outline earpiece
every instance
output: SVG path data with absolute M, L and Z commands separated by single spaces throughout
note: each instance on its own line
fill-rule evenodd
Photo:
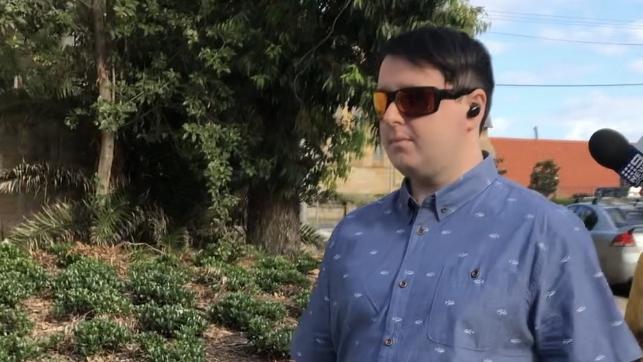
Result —
M 477 103 L 472 103 L 468 111 L 467 112 L 467 118 L 473 118 L 479 115 L 481 110 L 480 105 L 476 104 Z

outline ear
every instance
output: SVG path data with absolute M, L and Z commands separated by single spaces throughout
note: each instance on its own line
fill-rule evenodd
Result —
M 475 90 L 466 96 L 466 103 L 469 110 L 467 113 L 468 117 L 467 127 L 467 131 L 475 130 L 477 133 L 483 118 L 486 111 L 487 99 L 486 92 L 482 89 L 479 88 Z M 471 111 L 475 109 L 479 110 Z

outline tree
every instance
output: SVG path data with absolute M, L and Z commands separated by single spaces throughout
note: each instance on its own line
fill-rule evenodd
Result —
M 96 70 L 96 80 L 99 95 L 98 102 L 103 102 L 109 105 L 114 102 L 113 89 L 110 81 L 109 70 L 109 55 L 107 45 L 107 41 L 108 35 L 105 27 L 106 7 L 105 0 L 92 0 L 91 5 L 91 9 L 93 21 L 93 28 Z M 114 155 L 115 139 L 114 131 L 110 129 L 102 129 L 100 133 L 101 135 L 101 143 L 97 176 L 98 182 L 97 195 L 108 195 L 110 191 L 110 185 Z
M 552 159 L 537 162 L 531 174 L 529 188 L 537 191 L 547 197 L 549 197 L 556 192 L 559 182 L 559 178 L 558 173 L 560 169 Z
M 60 100 L 51 94 L 65 94 L 67 123 L 93 122 L 104 137 L 101 145 L 109 148 L 111 140 L 127 149 L 124 171 L 139 184 L 156 190 L 157 197 L 185 196 L 184 190 L 169 192 L 158 184 L 173 188 L 186 177 L 194 178 L 193 185 L 207 189 L 208 215 L 215 230 L 245 220 L 248 241 L 278 252 L 294 246 L 299 237 L 299 201 L 313 201 L 323 186 L 348 173 L 350 161 L 369 139 L 372 121 L 370 92 L 374 86 L 377 63 L 376 54 L 384 42 L 400 32 L 432 23 L 457 27 L 473 34 L 486 28 L 479 18 L 482 10 L 460 0 L 367 1 L 359 0 L 326 1 L 208 0 L 197 2 L 176 2 L 161 0 L 92 0 L 91 6 L 105 1 L 104 32 L 100 31 L 100 20 L 86 3 L 61 0 L 10 0 L 10 15 L 0 13 L 0 20 L 8 20 L 10 31 L 2 33 L 0 49 L 9 49 L 30 61 L 12 71 L 0 72 L 0 85 L 9 84 L 9 75 L 22 74 L 27 92 L 34 96 L 37 83 L 46 85 L 46 99 Z M 181 199 L 184 206 L 201 205 L 204 197 Z M 109 160 L 99 163 L 99 176 L 104 180 Z M 100 56 L 98 50 L 103 48 L 96 36 L 104 33 L 106 46 Z M 161 149 L 165 157 L 141 152 Z M 333 117 L 339 108 L 351 117 Z M 173 183 L 170 174 L 182 179 Z M 65 83 L 69 91 L 59 92 Z
M 505 175 L 507 172 L 507 170 L 501 167 L 504 161 L 504 159 L 502 158 L 496 158 L 495 161 L 496 166 L 499 175 Z
M 238 1 L 226 16 L 245 30 L 242 42 L 248 46 L 236 56 L 230 74 L 241 86 L 234 97 L 253 113 L 243 128 L 249 130 L 247 146 L 249 157 L 265 167 L 244 181 L 247 185 L 248 211 L 247 226 L 249 242 L 278 251 L 286 249 L 298 239 L 298 208 L 301 200 L 309 201 L 319 194 L 320 186 L 346 174 L 351 157 L 359 152 L 369 136 L 359 124 L 372 121 L 370 92 L 374 87 L 377 70 L 377 52 L 385 41 L 403 31 L 433 23 L 458 27 L 472 33 L 481 30 L 484 24 L 479 21 L 481 10 L 461 1 L 333 1 L 310 1 L 297 2 Z M 338 106 L 350 110 L 360 110 L 347 122 L 332 122 Z
M 95 191 L 100 195 L 109 195 L 114 155 L 116 131 L 124 120 L 123 114 L 114 103 L 116 91 L 110 79 L 110 73 L 114 73 L 110 55 L 110 35 L 117 27 L 106 20 L 114 13 L 106 5 L 106 0 L 92 0 L 85 2 L 71 2 L 59 0 L 41 1 L 7 0 L 0 11 L 0 19 L 4 25 L 0 30 L 0 59 L 13 59 L 6 72 L 0 72 L 0 94 L 7 97 L 17 97 L 21 112 L 28 113 L 34 104 L 53 106 L 66 116 L 70 116 L 74 106 L 78 106 L 77 116 L 81 114 L 90 118 L 100 131 L 100 148 L 96 176 L 98 186 Z M 8 81 L 12 77 L 20 79 L 25 88 L 12 91 Z M 8 112 L 6 107 L 0 111 Z

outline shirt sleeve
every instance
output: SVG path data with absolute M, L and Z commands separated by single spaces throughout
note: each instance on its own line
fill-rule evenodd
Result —
M 290 349 L 291 357 L 297 362 L 336 362 L 336 353 L 331 336 L 330 313 L 330 294 L 328 262 L 330 252 L 328 251 L 336 241 L 339 225 L 338 225 L 327 244 L 325 254 L 320 266 L 320 270 L 307 307 L 300 318 L 291 343 Z
M 556 210 L 543 218 L 544 222 L 538 235 L 543 239 L 538 243 L 540 256 L 536 274 L 537 278 L 533 284 L 534 296 L 532 327 L 539 361 L 582 361 L 629 362 L 641 359 L 641 350 L 618 309 L 611 291 L 602 273 L 591 236 L 576 216 L 563 210 Z

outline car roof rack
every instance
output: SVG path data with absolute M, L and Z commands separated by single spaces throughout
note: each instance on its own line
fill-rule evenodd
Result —
M 591 203 L 592 205 L 596 205 L 602 203 L 612 206 L 624 206 L 643 207 L 643 199 L 639 197 L 635 198 L 619 197 L 615 197 L 605 196 L 597 195 L 599 196 L 579 197 L 575 198 L 574 203 Z

